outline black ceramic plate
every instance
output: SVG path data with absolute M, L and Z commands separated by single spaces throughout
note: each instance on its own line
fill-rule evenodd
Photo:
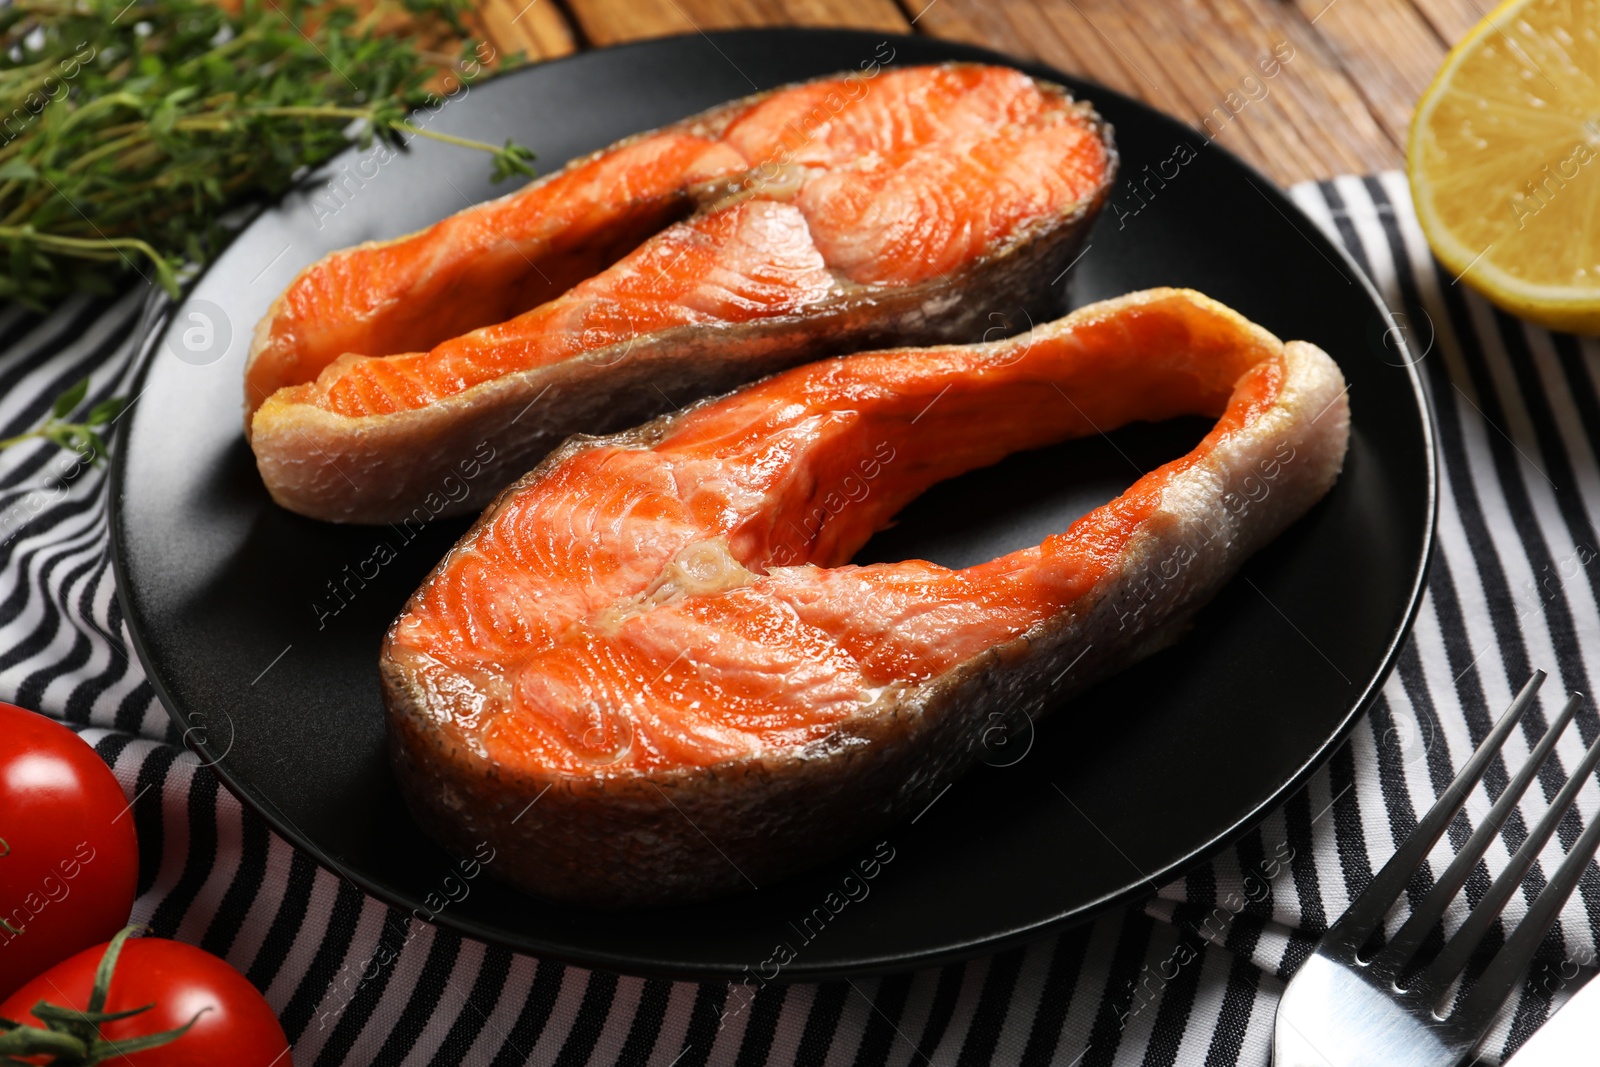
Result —
M 1351 385 L 1353 436 L 1345 473 L 1328 499 L 1260 556 L 1206 609 L 1189 639 L 1071 704 L 1038 728 L 996 738 L 989 761 L 886 837 L 876 878 L 835 896 L 852 864 L 844 861 L 734 899 L 658 912 L 607 913 L 545 903 L 479 877 L 435 919 L 469 936 L 588 966 L 678 976 L 734 976 L 785 955 L 784 980 L 904 968 L 995 950 L 1139 898 L 1229 842 L 1293 792 L 1336 744 L 1385 676 L 1418 600 L 1431 540 L 1435 475 L 1426 405 L 1376 296 L 1350 261 L 1265 179 L 1190 129 L 1122 96 L 1039 67 L 1023 67 L 1091 99 L 1114 125 L 1125 170 L 1067 287 L 1073 305 L 1156 285 L 1196 286 L 1285 337 L 1312 340 L 1337 357 Z M 435 910 L 453 865 L 407 817 L 387 764 L 376 661 L 382 630 L 466 523 L 441 523 L 409 543 L 392 529 L 329 526 L 285 512 L 268 500 L 241 432 L 241 373 L 251 328 L 298 269 L 332 249 L 409 232 L 492 194 L 486 156 L 419 140 L 410 153 L 383 163 L 350 154 L 257 220 L 207 273 L 157 337 L 116 458 L 114 535 L 119 587 L 136 644 L 161 698 L 226 785 L 285 837 L 374 895 L 404 909 Z M 758 31 L 665 39 L 544 64 L 469 89 L 430 119 L 438 130 L 498 142 L 509 136 L 534 148 L 544 172 L 624 136 L 760 89 L 893 57 L 896 63 L 1007 59 L 939 41 L 847 32 Z M 960 567 L 1033 543 L 1123 490 L 1144 469 L 1187 451 L 1205 427 L 1183 421 L 1028 454 L 935 488 L 863 552 L 875 560 L 920 557 Z

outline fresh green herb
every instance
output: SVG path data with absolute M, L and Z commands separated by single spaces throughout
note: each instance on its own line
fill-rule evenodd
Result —
M 364 12 L 348 0 L 245 0 L 236 14 L 205 0 L 13 0 L 0 11 L 0 296 L 43 307 L 72 292 L 112 292 L 135 270 L 176 295 L 180 269 L 205 262 L 225 244 L 244 204 L 279 196 L 311 168 L 353 143 L 366 147 L 376 139 L 398 148 L 418 135 L 491 152 L 495 179 L 532 174 L 530 151 L 509 141 L 502 147 L 420 129 L 409 116 L 437 98 L 426 89 L 445 58 L 421 53 L 413 35 L 385 34 L 379 23 L 400 13 L 417 22 L 458 31 L 469 0 L 380 0 Z M 467 41 L 450 77 L 469 80 L 482 67 Z
M 108 451 L 101 430 L 115 420 L 128 403 L 124 397 L 112 397 L 95 404 L 87 413 L 82 422 L 69 421 L 69 417 L 84 402 L 90 383 L 89 378 L 85 377 L 62 393 L 54 403 L 50 414 L 40 426 L 30 431 L 0 441 L 0 450 L 34 439 L 48 440 L 65 449 L 77 452 L 92 465 L 100 465 Z

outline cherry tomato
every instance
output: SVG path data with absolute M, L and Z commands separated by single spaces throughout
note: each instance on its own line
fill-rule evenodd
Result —
M 37 713 L 0 702 L 0 856 L 0 998 L 48 967 L 90 946 L 108 941 L 128 920 L 136 889 L 138 855 L 133 816 L 119 783 L 93 748 L 67 728 Z
M 186 943 L 157 938 L 127 939 L 117 959 L 102 1011 L 113 1013 L 155 1004 L 149 1011 L 101 1025 L 100 1036 L 110 1042 L 179 1029 L 194 1018 L 193 1027 L 166 1045 L 130 1054 L 112 1056 L 104 1062 L 121 1067 L 293 1067 L 285 1034 L 268 1003 L 243 975 L 219 958 Z M 86 1011 L 105 946 L 97 946 L 64 960 L 22 987 L 0 1005 L 0 1016 L 30 1026 L 42 1026 L 30 1011 L 39 1001 Z

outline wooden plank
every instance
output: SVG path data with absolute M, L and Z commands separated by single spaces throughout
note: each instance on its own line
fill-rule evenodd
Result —
M 1114 0 L 939 0 L 915 14 L 918 30 L 1037 59 L 1137 97 L 1194 125 L 1204 136 L 1239 153 L 1282 183 L 1402 165 L 1400 144 L 1381 127 L 1334 52 L 1305 16 L 1272 0 L 1171 0 L 1161 5 L 1125 5 Z
M 809 26 L 830 26 L 906 32 L 909 23 L 892 0 L 568 0 L 568 7 L 587 40 L 598 46 L 651 37 L 728 28 L 786 25 Z
M 1498 0 L 1412 0 L 1418 11 L 1429 23 L 1434 31 L 1447 46 L 1453 47 L 1479 21 L 1498 5 Z
M 491 71 L 505 66 L 520 52 L 528 62 L 572 53 L 576 47 L 575 35 L 553 0 L 478 0 L 473 10 L 464 13 L 461 21 L 469 37 L 492 46 L 492 51 L 475 49 L 478 62 Z M 450 91 L 460 70 L 463 41 L 444 20 L 430 15 L 416 16 L 389 0 L 340 0 L 363 14 L 358 26 L 387 36 L 405 37 L 423 59 L 438 70 L 425 87 L 435 91 Z M 221 7 L 236 14 L 241 8 L 243 0 L 216 0 Z M 305 18 L 316 18 L 315 10 Z
M 577 42 L 572 28 L 554 0 L 479 0 L 476 10 L 477 20 L 485 38 L 499 52 L 501 62 L 519 53 L 528 61 L 556 58 L 576 51 Z
M 1379 125 L 1403 152 L 1415 103 L 1431 81 L 1446 53 L 1445 41 L 1415 6 L 1394 0 L 1295 0 L 1297 7 L 1318 32 L 1368 104 Z

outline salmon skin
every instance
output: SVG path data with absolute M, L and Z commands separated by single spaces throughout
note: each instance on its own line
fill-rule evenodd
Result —
M 619 143 L 502 199 L 464 211 L 412 236 L 335 253 L 302 271 L 257 327 L 246 372 L 246 427 L 264 483 L 282 506 L 321 520 L 379 523 L 480 510 L 494 494 L 573 432 L 608 432 L 809 359 L 885 345 L 977 340 L 1005 319 L 1015 328 L 1058 314 L 1059 284 L 1112 186 L 1117 161 L 1110 128 L 1064 89 L 1005 68 L 968 64 L 890 70 L 872 78 L 835 76 L 751 97 Z M 449 493 L 466 461 L 472 465 L 469 494 Z
M 700 899 L 762 885 L 852 847 L 930 800 L 979 756 L 992 715 L 1040 715 L 1074 692 L 1172 642 L 1245 559 L 1309 509 L 1335 483 L 1347 449 L 1349 411 L 1342 374 L 1315 345 L 1278 338 L 1195 291 L 1157 289 L 1089 306 L 1027 334 L 994 343 L 867 353 L 806 365 L 612 437 L 574 437 L 501 495 L 432 573 L 388 631 L 380 657 L 391 755 L 407 804 L 427 833 L 458 854 L 491 844 L 494 874 L 530 892 L 569 902 L 634 907 Z M 1219 419 L 1201 444 L 1039 545 L 958 571 L 921 560 L 851 566 L 851 555 L 929 485 L 1024 450 L 1137 422 L 1199 414 Z

